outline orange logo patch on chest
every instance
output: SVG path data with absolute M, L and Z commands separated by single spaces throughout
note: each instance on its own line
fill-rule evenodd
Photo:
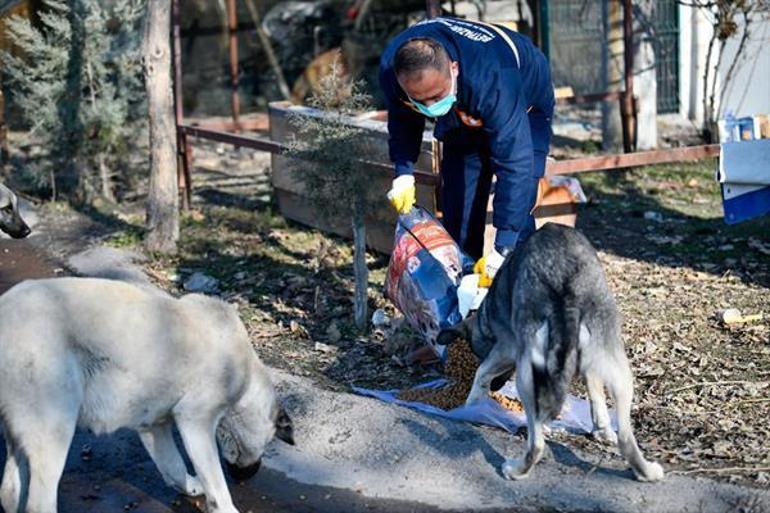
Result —
M 474 117 L 456 108 L 454 110 L 464 125 L 470 128 L 483 128 L 483 123 L 482 119 Z

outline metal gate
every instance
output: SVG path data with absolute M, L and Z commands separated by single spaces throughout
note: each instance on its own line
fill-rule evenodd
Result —
M 654 15 L 656 74 L 657 96 L 657 107 L 658 113 L 667 113 L 678 112 L 680 104 L 679 91 L 679 12 L 677 0 L 656 0 Z
M 602 69 L 603 55 L 606 50 L 606 40 L 604 18 L 606 14 L 606 5 L 608 0 L 552 0 L 547 2 L 549 30 L 549 54 L 554 84 L 558 86 L 571 86 L 576 94 L 603 92 L 606 88 L 606 75 Z

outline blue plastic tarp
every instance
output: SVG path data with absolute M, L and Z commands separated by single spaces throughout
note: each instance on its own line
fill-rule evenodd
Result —
M 450 419 L 494 426 L 515 433 L 519 428 L 527 426 L 525 414 L 510 411 L 491 398 L 486 398 L 481 401 L 469 406 L 464 405 L 448 411 L 421 402 L 405 401 L 397 398 L 398 390 L 389 390 L 385 391 L 368 389 L 354 386 L 354 391 L 359 394 L 376 398 L 386 402 L 414 409 L 428 414 Z M 549 424 L 552 429 L 561 429 L 575 433 L 589 433 L 593 430 L 589 402 L 573 395 L 569 395 L 562 410 L 560 417 Z M 510 398 L 518 398 L 515 383 L 509 382 L 498 392 Z M 447 379 L 438 379 L 416 386 L 415 389 L 428 388 L 440 388 L 447 384 Z M 614 412 L 610 411 L 613 426 L 616 430 L 616 424 Z

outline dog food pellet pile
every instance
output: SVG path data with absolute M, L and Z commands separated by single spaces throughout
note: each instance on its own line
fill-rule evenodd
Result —
M 458 340 L 448 346 L 445 367 L 445 374 L 450 381 L 449 385 L 439 389 L 418 389 L 402 390 L 397 397 L 402 400 L 420 402 L 434 406 L 444 410 L 449 410 L 463 405 L 471 389 L 478 363 L 467 342 L 463 340 Z M 524 411 L 519 400 L 511 399 L 498 393 L 492 393 L 491 396 L 507 409 L 517 412 Z
M 505 408 L 514 412 L 519 413 L 523 413 L 523 406 L 520 401 L 516 399 L 510 398 L 498 392 L 490 392 L 490 396 L 503 406 Z

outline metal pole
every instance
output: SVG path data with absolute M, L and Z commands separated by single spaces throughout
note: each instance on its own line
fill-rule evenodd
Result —
M 549 59 L 550 47 L 549 20 L 549 9 L 547 0 L 541 0 L 539 3 L 540 10 L 539 21 L 539 34 L 541 41 L 540 49 L 548 60 Z
M 227 7 L 229 40 L 230 68 L 232 93 L 231 101 L 232 117 L 237 131 L 238 120 L 240 113 L 240 104 L 238 90 L 239 81 L 238 78 L 238 52 L 237 29 L 237 10 L 235 0 L 227 0 L 226 9 Z
M 173 76 L 173 91 L 177 140 L 177 169 L 179 189 L 182 194 L 182 209 L 186 211 L 190 209 L 191 195 L 191 165 L 192 151 L 188 137 L 178 128 L 184 123 L 183 98 L 183 89 L 181 55 L 181 18 L 179 0 L 172 0 L 171 8 L 172 12 Z
M 633 80 L 633 11 L 632 0 L 623 0 L 624 13 L 623 26 L 624 48 L 624 77 L 625 87 L 623 101 L 624 118 L 623 129 L 624 151 L 629 152 L 633 151 L 636 145 L 636 112 L 634 99 Z
M 440 16 L 440 4 L 439 0 L 426 0 L 426 9 L 428 18 L 434 18 Z
M 527 0 L 527 5 L 529 6 L 532 17 L 532 21 L 531 36 L 533 41 L 538 48 L 542 47 L 540 36 L 540 23 L 539 19 L 540 7 L 540 0 Z

